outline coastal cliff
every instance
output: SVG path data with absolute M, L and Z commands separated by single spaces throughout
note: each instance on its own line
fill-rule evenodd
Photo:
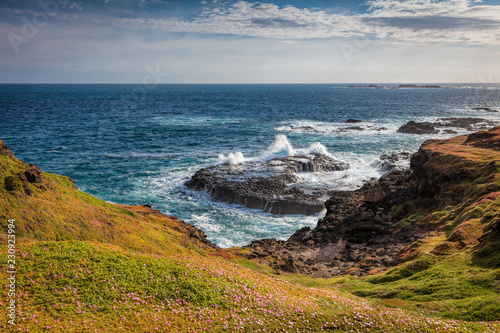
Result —
M 500 127 L 489 131 L 442 141 L 426 142 L 412 160 L 412 171 L 394 171 L 356 191 L 335 192 L 327 203 L 328 213 L 313 230 L 300 229 L 286 242 L 271 240 L 257 241 L 247 248 L 219 249 L 207 240 L 202 231 L 173 217 L 166 216 L 146 205 L 128 206 L 108 203 L 78 190 L 70 178 L 43 172 L 39 167 L 21 161 L 0 141 L 0 218 L 5 231 L 9 220 L 14 220 L 16 240 L 15 302 L 18 306 L 15 327 L 0 323 L 1 330 L 72 332 L 96 331 L 117 332 L 125 330 L 143 332 L 248 332 L 391 331 L 396 327 L 403 331 L 448 332 L 500 332 L 498 295 L 499 265 L 499 155 Z M 7 263 L 7 231 L 0 235 L 2 241 L 1 262 Z M 313 280 L 326 272 L 334 278 Z M 301 263 L 296 254 L 310 257 Z M 0 278 L 7 279 L 7 270 L 1 270 Z
M 497 245 L 492 245 L 493 235 L 498 229 L 499 204 L 500 126 L 491 130 L 480 132 L 447 140 L 428 141 L 412 156 L 410 169 L 406 171 L 392 171 L 354 191 L 336 191 L 325 204 L 327 212 L 314 229 L 308 227 L 300 229 L 286 241 L 277 241 L 273 239 L 254 241 L 248 248 L 251 252 L 248 256 L 266 261 L 278 271 L 308 274 L 314 277 L 328 277 L 348 274 L 363 275 L 378 273 L 415 257 L 421 244 L 438 234 L 445 239 L 427 252 L 442 253 L 457 251 L 488 252 L 488 262 L 498 268 L 498 263 L 493 250 Z M 469 235 L 465 230 L 475 230 Z

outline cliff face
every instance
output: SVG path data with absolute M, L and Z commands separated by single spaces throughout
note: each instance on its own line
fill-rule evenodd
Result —
M 500 209 L 500 126 L 491 130 L 474 133 L 467 136 L 461 136 L 448 140 L 426 142 L 418 152 L 412 158 L 411 167 L 419 184 L 418 188 L 419 198 L 425 199 L 435 207 L 432 212 L 420 220 L 418 224 L 427 229 L 442 232 L 445 239 L 430 251 L 435 254 L 443 255 L 452 254 L 458 251 L 469 251 L 473 256 L 473 261 L 478 264 L 489 267 L 500 268 L 500 244 L 499 231 Z
M 287 241 L 263 240 L 252 243 L 249 247 L 252 257 L 267 261 L 278 271 L 310 274 L 315 277 L 326 277 L 348 274 L 363 275 L 379 273 L 390 267 L 413 260 L 426 253 L 437 255 L 446 255 L 459 252 L 473 253 L 475 260 L 497 268 L 499 261 L 495 256 L 499 253 L 495 236 L 498 232 L 500 185 L 500 126 L 491 130 L 446 140 L 425 142 L 411 160 L 411 170 L 390 172 L 375 182 L 369 183 L 355 191 L 336 191 L 326 203 L 327 213 L 314 229 L 306 228 L 299 230 Z

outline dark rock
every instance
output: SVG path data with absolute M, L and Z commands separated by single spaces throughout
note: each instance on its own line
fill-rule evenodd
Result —
M 32 195 L 32 189 L 29 187 L 27 178 L 25 174 L 24 173 L 20 173 L 18 174 L 17 175 L 20 180 L 21 180 L 22 184 L 25 194 L 30 195 Z
M 467 118 L 440 118 L 435 122 L 428 122 L 418 123 L 411 121 L 399 128 L 398 132 L 402 133 L 417 134 L 436 134 L 440 132 L 437 128 L 453 128 L 464 129 L 470 131 L 486 130 L 497 125 L 498 122 L 481 118 L 465 117 Z M 456 131 L 448 129 L 444 131 L 447 134 L 456 134 Z
M 40 184 L 43 182 L 41 169 L 37 166 L 33 164 L 30 164 L 28 169 L 25 170 L 24 174 L 26 178 L 29 183 Z
M 385 127 L 378 127 L 368 126 L 369 129 L 376 131 L 384 131 L 389 130 Z
M 475 131 L 484 130 L 488 129 L 497 125 L 497 122 L 489 120 L 482 118 L 467 117 L 463 118 L 439 118 L 435 124 L 434 122 L 434 126 L 439 127 L 451 127 L 464 129 L 470 131 Z
M 310 233 L 311 229 L 310 227 L 303 227 L 295 232 L 288 240 L 288 242 L 297 242 L 303 239 Z
M 379 159 L 374 165 L 374 166 L 379 168 L 384 171 L 403 170 L 408 168 L 411 155 L 409 152 L 401 152 L 399 153 L 394 153 L 390 155 L 382 155 Z
M 473 110 L 479 111 L 494 112 L 498 112 L 500 111 L 496 110 L 486 107 L 475 107 L 477 108 L 473 108 Z
M 265 240 L 254 242 L 248 246 L 248 250 L 262 261 L 267 261 L 276 271 L 307 274 L 314 278 L 321 278 L 348 274 L 361 276 L 378 272 L 411 259 L 415 249 L 422 245 L 421 239 L 433 231 L 432 227 L 425 222 L 432 214 L 423 219 L 411 220 L 407 218 L 417 209 L 424 207 L 429 208 L 452 205 L 463 203 L 463 196 L 455 190 L 457 184 L 474 181 L 477 177 L 471 170 L 469 164 L 442 163 L 442 156 L 447 158 L 446 147 L 440 150 L 435 148 L 445 144 L 463 145 L 500 150 L 500 136 L 498 128 L 485 132 L 473 133 L 466 138 L 461 137 L 451 140 L 429 140 L 411 157 L 410 170 L 396 170 L 383 175 L 380 179 L 371 181 L 354 191 L 332 191 L 330 199 L 325 202 L 327 210 L 325 217 L 319 220 L 315 228 L 306 227 L 296 231 L 287 241 Z M 456 231 L 431 252 L 436 255 L 447 255 L 471 245 L 465 242 Z M 500 236 L 500 222 L 496 222 L 484 229 L 485 234 L 479 240 L 479 247 L 483 246 L 486 251 L 493 251 L 484 247 L 487 241 L 497 240 Z M 496 174 L 500 165 L 499 161 L 491 161 L 480 168 L 486 174 Z
M 364 121 L 361 120 L 353 119 L 349 119 L 344 122 L 346 123 L 360 123 Z
M 467 139 L 464 143 L 464 145 L 471 145 L 475 147 L 489 149 L 500 150 L 500 139 L 496 133 L 487 131 L 480 131 L 482 132 L 473 133 L 469 135 Z
M 335 275 L 350 274 L 363 275 L 375 269 L 382 269 L 393 266 L 395 262 L 391 259 L 404 247 L 425 234 L 415 229 L 394 234 L 389 230 L 392 226 L 390 212 L 392 208 L 416 197 L 418 185 L 411 171 L 394 171 L 385 175 L 378 180 L 365 184 L 361 189 L 354 191 L 333 191 L 332 196 L 325 204 L 327 211 L 326 216 L 318 222 L 317 226 L 313 229 L 305 227 L 298 230 L 285 242 L 278 242 L 274 240 L 265 240 L 252 243 L 248 248 L 255 253 L 267 253 L 260 258 L 271 258 L 281 264 L 274 267 L 278 270 L 308 274 L 314 277 L 329 277 Z M 286 257 L 282 256 L 286 247 Z M 368 256 L 372 259 L 365 260 Z
M 371 85 L 363 86 L 355 86 L 351 85 L 347 87 L 351 88 L 383 88 L 380 86 L 376 86 L 378 85 L 369 84 Z
M 296 127 L 291 127 L 292 130 L 303 131 L 315 131 L 316 129 L 314 127 L 310 126 L 300 126 Z
M 440 132 L 436 129 L 432 123 L 424 122 L 426 123 L 417 123 L 413 121 L 409 121 L 408 123 L 400 127 L 398 130 L 399 133 L 418 134 L 436 134 Z
M 423 88 L 438 89 L 442 88 L 441 86 L 437 85 L 422 85 L 402 84 L 404 85 L 399 85 L 398 88 L 402 88 L 407 89 L 411 88 L 412 89 L 419 88 Z
M 14 192 L 19 192 L 22 190 L 23 186 L 23 184 L 21 180 L 18 176 L 6 176 L 4 180 L 4 184 L 7 191 Z
M 312 215 L 320 211 L 324 208 L 323 204 L 327 189 L 316 188 L 311 189 L 302 184 L 297 184 L 298 178 L 297 173 L 304 172 L 328 172 L 345 170 L 350 167 L 345 163 L 321 154 L 299 155 L 273 159 L 266 162 L 247 162 L 236 165 L 223 164 L 199 170 L 185 185 L 191 189 L 205 191 L 214 199 L 234 204 L 238 204 L 276 214 L 297 214 Z
M 190 224 L 186 223 L 184 225 L 187 231 L 188 236 L 191 238 L 197 239 L 199 241 L 211 247 L 217 248 L 217 246 L 207 239 L 207 237 L 203 231 Z
M 339 132 L 344 132 L 353 130 L 360 131 L 364 131 L 365 129 L 361 127 L 357 126 L 349 126 L 351 127 L 347 127 L 340 129 L 339 128 Z

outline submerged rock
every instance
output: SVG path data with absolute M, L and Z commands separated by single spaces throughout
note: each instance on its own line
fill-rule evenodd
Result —
M 238 164 L 223 164 L 202 169 L 195 173 L 189 181 L 185 183 L 188 188 L 206 192 L 214 199 L 234 204 L 244 205 L 249 208 L 259 209 L 274 214 L 295 214 L 312 215 L 324 209 L 323 201 L 328 189 L 322 188 L 313 188 L 300 183 L 298 174 L 304 172 L 327 172 L 347 170 L 350 165 L 321 154 L 317 153 L 310 155 L 299 155 L 273 159 L 263 162 L 246 162 Z

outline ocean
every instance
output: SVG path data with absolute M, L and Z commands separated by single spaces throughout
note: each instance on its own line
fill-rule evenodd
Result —
M 16 85 L 2 84 L 0 88 L 0 137 L 14 152 L 18 158 L 41 167 L 43 171 L 70 176 L 81 190 L 113 203 L 134 205 L 146 203 L 168 215 L 173 215 L 202 229 L 212 241 L 222 247 L 245 245 L 256 239 L 269 238 L 285 239 L 302 226 L 314 227 L 325 212 L 312 216 L 269 214 L 239 206 L 214 201 L 206 193 L 189 190 L 182 184 L 201 168 L 229 161 L 260 160 L 300 153 L 322 152 L 350 164 L 351 168 L 343 172 L 303 174 L 303 181 L 334 189 L 355 189 L 365 181 L 384 173 L 376 163 L 381 155 L 405 151 L 414 152 L 426 139 L 451 137 L 451 134 L 415 135 L 398 133 L 397 128 L 409 121 L 433 121 L 441 117 L 477 117 L 499 120 L 500 113 L 472 110 L 478 107 L 500 108 L 500 85 L 442 84 L 443 89 L 395 89 L 353 88 L 343 84 L 273 85 L 87 85 Z M 357 124 L 345 124 L 350 118 L 364 121 Z M 345 128 L 360 127 L 356 130 Z

